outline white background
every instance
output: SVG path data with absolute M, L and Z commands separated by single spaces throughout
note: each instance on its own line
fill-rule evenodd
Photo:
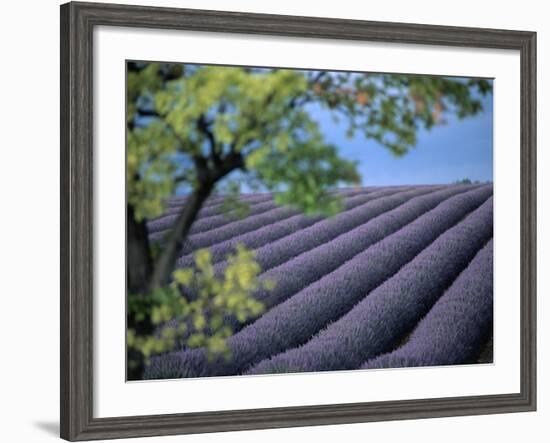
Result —
M 59 14 L 57 1 L 29 1 L 10 4 L 2 10 L 2 64 L 0 75 L 2 101 L 0 112 L 3 157 L 0 168 L 2 215 L 0 221 L 2 265 L 1 294 L 4 301 L 0 323 L 2 362 L 0 366 L 0 402 L 2 417 L 1 437 L 3 441 L 37 442 L 56 439 L 59 407 L 58 395 L 59 209 L 58 127 L 59 39 L 58 32 Z M 539 212 L 539 409 L 537 413 L 455 418 L 248 432 L 151 439 L 147 441 L 222 442 L 245 442 L 290 440 L 341 441 L 388 440 L 465 442 L 486 439 L 502 442 L 525 440 L 544 441 L 543 426 L 550 418 L 550 392 L 544 374 L 548 372 L 550 350 L 545 344 L 549 329 L 541 319 L 548 316 L 548 302 L 541 296 L 550 289 L 544 270 L 548 265 L 549 233 L 542 231 L 550 215 L 549 200 L 543 196 L 550 183 L 543 173 L 550 167 L 548 151 L 543 148 L 550 144 L 550 137 L 543 124 L 550 116 L 548 85 L 543 82 L 550 60 L 550 20 L 542 1 L 500 2 L 461 1 L 447 6 L 443 2 L 415 1 L 357 2 L 346 0 L 336 2 L 300 1 L 259 2 L 240 0 L 229 2 L 221 0 L 140 2 L 136 0 L 130 3 L 203 8 L 410 22 L 534 30 L 538 32 Z
M 520 229 L 519 128 L 520 70 L 518 51 L 473 50 L 469 48 L 453 48 L 319 40 L 225 34 L 167 31 L 103 27 L 95 30 L 94 47 L 94 210 L 96 215 L 94 221 L 94 416 L 146 415 L 213 410 L 245 409 L 403 399 L 447 397 L 519 392 L 519 347 Z M 174 60 L 225 64 L 290 66 L 294 67 L 386 72 L 409 72 L 441 75 L 450 74 L 479 77 L 495 77 L 494 107 L 495 179 L 494 199 L 495 213 L 495 363 L 491 365 L 476 365 L 439 368 L 413 368 L 377 371 L 325 372 L 314 374 L 291 374 L 264 376 L 221 377 L 124 384 L 125 374 L 124 359 L 119 357 L 125 354 L 125 299 L 121 295 L 125 289 L 125 130 L 124 83 L 126 58 L 142 60 Z

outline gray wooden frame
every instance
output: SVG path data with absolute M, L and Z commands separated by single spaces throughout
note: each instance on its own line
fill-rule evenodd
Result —
M 69 3 L 61 6 L 61 333 L 61 437 L 72 441 L 83 440 L 317 425 L 527 411 L 536 410 L 536 33 L 530 32 L 305 17 L 87 3 Z M 92 340 L 93 270 L 93 208 L 92 79 L 93 29 L 97 25 L 224 32 L 286 36 L 457 46 L 463 47 L 511 49 L 519 51 L 521 60 L 521 289 L 521 393 L 509 394 L 311 406 L 144 416 L 93 418 L 93 344 Z

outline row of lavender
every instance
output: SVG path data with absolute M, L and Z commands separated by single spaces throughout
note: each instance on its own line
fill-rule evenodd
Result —
M 492 322 L 492 186 L 466 186 L 462 185 L 351 190 L 345 192 L 345 211 L 332 218 L 324 219 L 285 213 L 283 209 L 275 207 L 242 220 L 230 220 L 219 226 L 192 235 L 195 239 L 179 260 L 179 265 L 189 265 L 192 248 L 199 244 L 211 247 L 219 272 L 224 266 L 223 257 L 238 241 L 256 249 L 258 260 L 264 271 L 260 278 L 275 280 L 277 285 L 274 291 L 254 294 L 269 308 L 263 316 L 240 330 L 228 340 L 232 358 L 208 359 L 204 349 L 184 349 L 154 358 L 146 371 L 146 379 L 309 371 L 462 363 L 471 360 L 489 334 Z M 251 214 L 272 200 L 261 195 L 251 196 Z M 278 215 L 258 227 L 252 220 L 270 212 Z M 201 215 L 203 220 L 219 215 Z M 237 330 L 238 323 L 228 318 Z M 229 234 L 219 235 L 227 227 Z M 215 202 L 205 209 L 216 207 Z

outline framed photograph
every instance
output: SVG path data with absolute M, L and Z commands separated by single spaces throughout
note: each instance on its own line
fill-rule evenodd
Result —
M 528 411 L 536 409 L 536 102 L 536 36 L 533 32 L 89 3 L 69 3 L 61 6 L 61 437 L 70 441 Z

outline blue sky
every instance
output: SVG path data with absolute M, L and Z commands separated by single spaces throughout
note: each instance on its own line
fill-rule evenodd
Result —
M 482 98 L 483 111 L 477 115 L 460 120 L 454 116 L 448 114 L 446 124 L 437 126 L 428 131 L 419 130 L 417 146 L 401 157 L 396 157 L 388 150 L 375 141 L 366 139 L 361 133 L 350 139 L 345 136 L 346 128 L 343 122 L 339 124 L 334 123 L 329 112 L 319 108 L 312 110 L 312 116 L 319 122 L 321 130 L 328 142 L 338 146 L 342 157 L 358 161 L 358 166 L 364 185 L 424 184 L 449 183 L 465 178 L 482 181 L 493 181 L 493 96 L 490 94 Z
M 493 94 L 479 97 L 484 109 L 475 116 L 459 119 L 454 115 L 447 112 L 444 116 L 447 123 L 437 125 L 430 130 L 419 129 L 417 135 L 417 145 L 406 154 L 400 157 L 393 155 L 391 151 L 372 139 L 367 139 L 358 130 L 352 139 L 346 136 L 347 127 L 345 118 L 341 118 L 339 123 L 334 122 L 330 110 L 322 108 L 317 104 L 308 106 L 308 111 L 313 120 L 317 122 L 326 142 L 337 146 L 341 157 L 357 162 L 363 186 L 370 186 L 430 184 L 443 184 L 465 179 L 484 182 L 493 181 Z M 177 191 L 179 195 L 189 191 L 187 184 L 181 184 Z M 244 182 L 240 192 L 251 192 L 249 186 Z M 236 171 L 231 174 L 231 179 L 236 179 L 240 173 Z

